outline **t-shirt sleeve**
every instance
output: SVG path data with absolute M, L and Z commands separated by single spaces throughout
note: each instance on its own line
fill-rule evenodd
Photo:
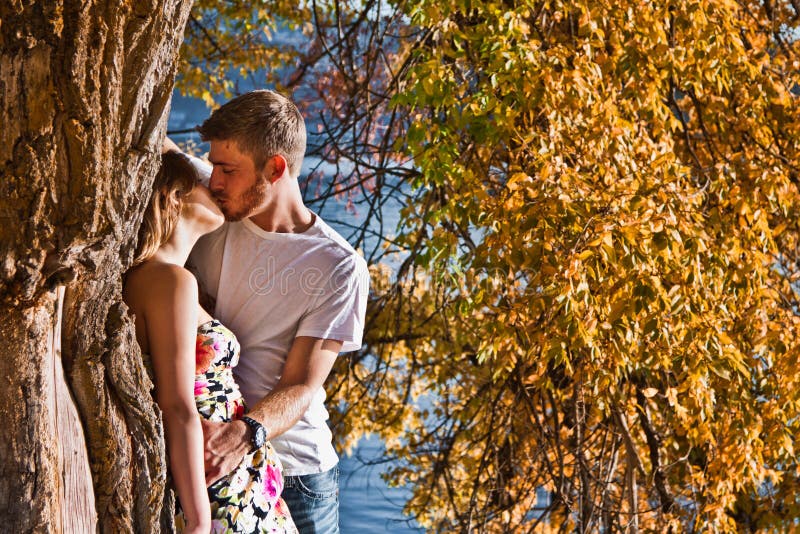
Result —
M 360 256 L 353 256 L 349 261 L 339 265 L 329 280 L 314 307 L 304 314 L 299 323 L 296 336 L 305 336 L 342 341 L 343 343 L 340 353 L 361 349 L 369 287 L 369 274 L 366 263 Z
M 189 154 L 185 154 L 187 158 L 199 175 L 200 182 L 208 188 L 213 167 L 209 162 Z

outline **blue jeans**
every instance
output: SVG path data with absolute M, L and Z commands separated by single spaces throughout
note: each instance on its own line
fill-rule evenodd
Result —
M 295 524 L 300 534 L 339 534 L 338 507 L 338 486 L 339 470 L 338 465 L 328 471 L 322 473 L 296 476 L 285 476 L 282 496 L 288 506 Z

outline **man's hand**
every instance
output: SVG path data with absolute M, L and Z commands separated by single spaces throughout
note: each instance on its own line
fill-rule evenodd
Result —
M 234 421 L 230 423 L 213 422 L 201 418 L 204 440 L 204 456 L 206 484 L 209 486 L 232 471 L 239 465 L 243 457 L 250 451 L 251 447 L 249 436 L 250 431 L 248 426 L 243 421 Z

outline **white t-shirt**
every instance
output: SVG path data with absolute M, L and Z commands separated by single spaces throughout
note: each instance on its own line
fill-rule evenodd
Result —
M 202 238 L 192 251 L 189 262 L 202 287 L 217 302 L 213 316 L 233 331 L 241 344 L 242 352 L 239 364 L 234 370 L 236 380 L 248 405 L 253 406 L 272 390 L 280 378 L 289 349 L 297 335 L 343 341 L 341 353 L 361 348 L 369 281 L 366 261 L 336 232 L 317 215 L 311 228 L 301 234 L 266 232 L 248 219 L 226 223 L 218 230 Z M 325 392 L 320 387 L 302 418 L 289 430 L 271 440 L 282 461 L 286 475 L 294 476 L 323 472 L 335 466 L 338 459 L 331 442 L 332 436 L 327 424 L 328 414 L 324 406 Z

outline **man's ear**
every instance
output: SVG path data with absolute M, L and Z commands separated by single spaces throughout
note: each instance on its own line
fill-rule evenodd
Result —
M 269 171 L 269 178 L 271 183 L 275 183 L 279 179 L 281 178 L 288 169 L 288 165 L 286 159 L 281 155 L 275 155 L 266 163 Z

